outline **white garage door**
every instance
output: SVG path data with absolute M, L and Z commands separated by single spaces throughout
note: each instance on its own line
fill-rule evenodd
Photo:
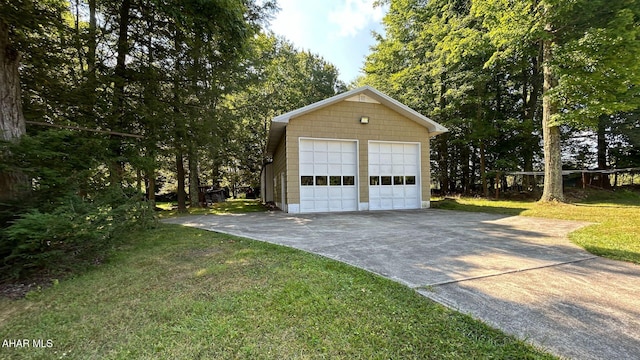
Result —
M 300 212 L 354 211 L 358 209 L 357 188 L 357 141 L 351 141 L 316 139 L 300 139 Z
M 420 190 L 420 153 L 419 143 L 376 142 L 372 141 L 369 144 L 369 206 L 371 210 L 394 209 L 415 209 L 421 207 Z

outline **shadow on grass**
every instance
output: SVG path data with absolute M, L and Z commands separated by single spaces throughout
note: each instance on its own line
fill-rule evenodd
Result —
M 605 207 L 628 206 L 640 206 L 640 192 L 623 189 L 618 190 L 587 190 L 583 191 L 583 199 L 576 200 L 573 204 L 580 206 L 598 206 Z
M 168 206 L 169 210 L 163 210 L 158 212 L 158 216 L 161 218 L 165 218 L 189 215 L 222 214 L 237 214 L 267 211 L 267 208 L 262 204 L 260 200 L 242 199 L 235 199 L 217 203 L 205 208 L 187 208 L 187 211 L 182 213 L 177 210 L 177 205 L 172 204 Z
M 495 206 L 495 204 L 488 206 L 465 204 L 459 202 L 455 199 L 445 198 L 445 199 L 433 201 L 431 203 L 431 207 L 436 209 L 451 210 L 473 212 L 479 212 L 495 214 L 503 214 L 512 216 L 516 216 L 529 209 L 526 208 L 510 207 L 505 207 Z
M 640 264 L 638 253 L 633 252 L 625 250 L 617 249 L 607 248 L 586 244 L 581 244 L 582 247 L 589 252 L 595 255 L 601 256 L 610 259 L 624 261 L 633 263 Z

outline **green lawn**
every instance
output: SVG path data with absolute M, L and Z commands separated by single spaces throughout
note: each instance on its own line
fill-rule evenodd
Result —
M 155 229 L 129 234 L 110 261 L 88 272 L 18 300 L 0 299 L 0 339 L 36 339 L 51 340 L 53 347 L 41 349 L 27 348 L 0 348 L 0 359 L 58 358 L 89 359 L 226 359 L 243 358 L 299 359 L 322 358 L 363 359 L 461 359 L 484 358 L 521 359 L 552 357 L 466 316 L 434 303 L 406 287 L 362 270 L 326 258 L 279 246 L 173 225 L 160 225 Z
M 569 234 L 569 239 L 594 254 L 618 260 L 622 260 L 640 264 L 640 193 L 621 190 L 616 192 L 606 191 L 592 191 L 580 193 L 568 204 L 542 204 L 531 201 L 498 201 L 472 198 L 442 199 L 431 201 L 434 208 L 465 211 L 474 211 L 506 214 L 593 222 L 594 224 Z
M 205 208 L 187 208 L 187 212 L 181 215 L 177 210 L 177 203 L 160 203 L 156 204 L 157 208 L 162 209 L 158 214 L 160 218 L 165 218 L 186 215 L 222 214 L 233 213 L 243 213 L 265 211 L 266 209 L 259 200 L 245 199 L 230 199 L 224 202 L 217 203 Z

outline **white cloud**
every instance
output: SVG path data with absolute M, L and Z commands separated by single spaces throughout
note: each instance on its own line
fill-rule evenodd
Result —
M 306 21 L 305 17 L 309 15 L 302 8 L 296 5 L 300 2 L 295 0 L 281 0 L 277 2 L 281 9 L 277 14 L 277 16 L 271 21 L 270 28 L 273 32 L 284 36 L 291 41 L 297 44 L 301 44 L 305 42 L 305 34 L 304 30 Z
M 372 7 L 374 0 L 278 0 L 278 4 L 281 9 L 271 22 L 270 29 L 277 34 L 286 38 L 295 44 L 298 48 L 308 50 L 321 56 L 338 67 L 341 79 L 347 82 L 353 80 L 359 73 L 362 62 L 373 42 L 373 38 L 369 35 L 370 30 L 382 31 L 381 21 L 389 7 L 377 8 Z
M 328 14 L 328 18 L 329 22 L 336 24 L 340 27 L 336 34 L 339 37 L 355 37 L 361 31 L 366 28 L 372 23 L 379 23 L 384 16 L 385 11 L 381 6 L 373 7 L 374 0 L 346 0 L 338 10 L 332 11 Z

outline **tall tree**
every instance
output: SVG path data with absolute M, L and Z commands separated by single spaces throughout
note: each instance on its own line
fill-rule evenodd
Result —
M 563 201 L 560 125 L 569 123 L 584 126 L 594 126 L 599 116 L 636 108 L 638 105 L 633 96 L 637 94 L 639 65 L 636 59 L 640 56 L 638 20 L 640 13 L 640 4 L 632 0 L 607 1 L 597 0 L 562 1 L 558 0 L 534 0 L 528 1 L 488 0 L 484 1 L 473 1 L 473 11 L 483 22 L 496 49 L 492 60 L 505 57 L 528 44 L 539 42 L 541 50 L 544 81 L 543 90 L 543 129 L 545 164 L 545 184 L 541 201 Z
M 26 131 L 25 119 L 22 110 L 22 101 L 21 97 L 19 68 L 21 55 L 15 44 L 10 38 L 10 26 L 6 19 L 0 17 L 0 139 L 7 141 L 16 139 L 23 135 Z
M 365 63 L 366 76 L 363 82 L 370 83 L 416 109 L 435 118 L 450 129 L 449 133 L 434 139 L 433 158 L 437 159 L 432 168 L 436 170 L 442 191 L 477 191 L 475 185 L 479 177 L 484 194 L 488 186 L 487 169 L 507 167 L 517 163 L 516 158 L 525 151 L 506 151 L 505 141 L 500 138 L 509 139 L 518 136 L 524 139 L 536 138 L 529 132 L 528 136 L 520 136 L 523 129 L 513 129 L 514 125 L 523 120 L 517 110 L 521 106 L 519 93 L 529 90 L 530 85 L 519 85 L 508 71 L 527 73 L 529 64 L 514 55 L 489 66 L 483 66 L 491 56 L 493 49 L 480 22 L 470 11 L 471 2 L 467 0 L 435 0 L 427 2 L 406 0 L 402 1 L 390 1 L 390 9 L 385 19 L 385 36 L 377 36 L 378 42 Z M 535 83 L 527 76 L 523 81 Z M 504 165 L 496 162 L 499 157 Z
M 273 34 L 262 33 L 251 41 L 252 47 L 248 70 L 245 74 L 246 86 L 227 96 L 225 105 L 233 110 L 231 114 L 235 119 L 231 134 L 226 175 L 230 178 L 235 178 L 241 183 L 255 188 L 259 185 L 259 177 L 265 158 L 267 136 L 271 119 L 276 116 L 327 98 L 345 90 L 345 86 L 338 78 L 338 69 L 319 55 L 297 49 L 292 43 Z
M 56 33 L 56 29 L 62 22 L 61 14 L 65 8 L 65 2 L 61 0 L 34 1 L 30 0 L 21 0 L 0 3 L 0 140 L 15 142 L 26 133 L 26 125 L 23 111 L 20 68 L 23 54 L 37 48 L 34 39 L 41 38 L 47 35 L 47 31 Z M 12 172 L 5 172 L 0 169 L 0 199 L 14 198 L 19 188 L 26 185 L 26 179 L 20 173 Z M 0 154 L 0 156 L 8 156 L 8 154 Z

